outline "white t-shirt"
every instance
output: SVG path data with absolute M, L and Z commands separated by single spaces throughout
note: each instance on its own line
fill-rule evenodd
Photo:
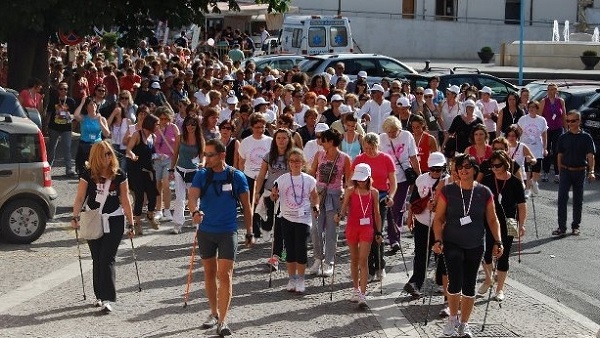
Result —
M 289 173 L 285 173 L 275 180 L 275 184 L 277 184 L 279 193 L 280 208 L 279 217 L 282 217 L 291 222 L 306 224 L 310 226 L 312 223 L 312 213 L 310 199 L 310 193 L 316 189 L 316 179 L 305 173 L 299 173 L 301 175 L 293 176 Z
M 366 113 L 371 117 L 371 121 L 369 125 L 369 132 L 374 132 L 380 135 L 383 131 L 382 126 L 383 120 L 389 116 L 392 110 L 390 101 L 384 99 L 380 106 L 376 101 L 372 100 L 367 101 L 361 109 L 359 115 L 360 116 Z
M 435 191 L 432 191 L 432 186 L 436 183 L 437 179 L 432 178 L 429 173 L 426 173 L 421 175 L 416 179 L 415 184 L 415 188 L 418 192 L 420 197 L 422 198 L 430 194 L 431 197 L 434 197 Z M 435 212 L 431 212 L 426 209 L 423 213 L 419 214 L 414 214 L 417 221 L 422 224 L 429 226 L 431 226 L 433 218 L 435 217 Z M 438 181 L 443 182 L 445 178 L 443 175 Z
M 222 123 L 223 121 L 231 119 L 231 116 L 232 110 L 227 107 L 221 110 L 219 117 L 218 124 Z
M 520 170 L 523 178 L 526 178 L 525 165 L 524 145 L 522 142 L 518 142 L 516 147 L 509 146 L 508 154 L 514 161 L 520 165 Z
M 317 140 L 313 139 L 314 140 L 309 140 L 305 145 L 303 149 L 305 158 L 306 158 L 307 163 L 307 167 L 310 168 L 311 167 L 314 160 L 314 158 L 317 153 L 318 152 L 323 150 L 322 146 L 321 146 L 317 144 Z
M 548 128 L 546 120 L 541 116 L 532 117 L 529 115 L 525 115 L 520 118 L 517 123 L 522 130 L 521 141 L 528 146 L 536 158 L 539 159 L 543 157 L 543 148 L 542 133 L 546 131 Z
M 246 161 L 243 170 L 244 174 L 253 179 L 255 179 L 259 172 L 265 155 L 269 152 L 271 146 L 272 138 L 263 134 L 261 139 L 256 139 L 251 135 L 242 140 L 239 147 L 239 156 Z
M 441 119 L 443 122 L 444 126 L 443 130 L 446 131 L 449 129 L 451 124 L 455 117 L 459 115 L 463 111 L 462 106 L 459 101 L 455 101 L 455 104 L 451 106 L 445 100 L 442 105 L 441 114 Z
M 493 112 L 497 112 L 499 111 L 499 107 L 497 101 L 493 99 L 491 99 L 487 102 L 482 101 L 484 100 L 479 100 L 475 103 L 479 105 L 482 112 L 482 114 L 492 114 Z M 490 132 L 495 132 L 496 130 L 496 124 L 491 118 L 485 118 L 485 116 L 483 120 L 487 131 Z
M 345 74 L 343 74 L 340 76 L 334 74 L 331 78 L 330 80 L 330 84 L 333 86 L 335 86 L 337 82 L 340 77 L 346 80 L 346 83 L 349 84 L 350 82 L 350 78 Z
M 302 109 L 298 112 L 294 113 L 294 124 L 301 126 L 301 127 L 306 125 L 306 123 L 304 119 L 304 116 L 306 112 L 309 108 L 307 105 L 303 104 L 302 105 Z
M 382 133 L 380 136 L 380 150 L 385 153 L 389 154 L 392 158 L 396 166 L 396 174 L 397 184 L 406 181 L 404 169 L 411 167 L 409 157 L 418 155 L 416 144 L 413 136 L 410 132 L 402 130 L 403 131 L 399 131 L 398 136 L 394 139 L 390 139 L 387 133 Z M 401 167 L 398 162 L 399 160 L 401 164 Z
M 194 98 L 196 99 L 196 103 L 202 107 L 210 105 L 209 104 L 209 99 L 207 94 L 205 94 L 200 90 L 199 90 L 195 93 L 194 94 Z

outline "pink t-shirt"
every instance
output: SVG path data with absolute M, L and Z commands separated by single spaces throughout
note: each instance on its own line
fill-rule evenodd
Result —
M 170 158 L 173 154 L 172 150 L 175 145 L 175 131 L 176 127 L 173 123 L 168 124 L 163 132 L 164 136 L 157 130 L 155 134 L 156 136 L 156 140 L 155 145 L 156 153 L 166 155 Z
M 334 166 L 332 161 L 326 160 L 325 151 L 319 151 L 316 156 L 318 159 L 318 163 L 316 175 L 317 179 L 317 185 L 320 189 L 327 185 L 327 189 L 331 191 L 341 191 L 343 187 L 343 183 L 344 165 L 349 157 L 346 153 L 340 152 Z M 333 164 L 333 171 L 331 174 L 332 166 Z M 329 181 L 326 180 L 330 177 Z
M 371 168 L 372 186 L 381 192 L 389 190 L 389 185 L 388 178 L 390 173 L 395 173 L 395 167 L 393 159 L 390 155 L 380 151 L 376 157 L 370 157 L 364 153 L 361 154 L 356 157 L 352 165 L 353 170 L 356 165 L 360 163 L 364 163 L 368 164 Z

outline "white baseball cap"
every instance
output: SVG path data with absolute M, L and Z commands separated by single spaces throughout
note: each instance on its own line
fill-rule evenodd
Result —
M 338 94 L 334 94 L 331 98 L 331 102 L 338 101 L 344 101 L 344 100 L 342 96 Z
M 362 78 L 367 78 L 368 76 L 366 71 L 359 71 L 357 75 L 357 77 Z
M 265 79 L 266 82 L 273 81 L 277 79 L 272 75 L 268 75 Z
M 161 89 L 161 87 L 159 83 L 157 82 L 152 82 L 151 86 L 150 87 L 150 88 L 155 89 Z
M 403 97 L 398 98 L 396 102 L 397 106 L 404 107 L 409 107 L 411 106 L 410 101 L 407 97 L 401 96 Z
M 352 175 L 351 180 L 356 181 L 364 181 L 368 178 L 371 177 L 371 168 L 368 164 L 364 163 L 360 163 L 358 164 L 357 164 Z
M 434 93 L 432 89 L 430 88 L 428 88 L 424 90 L 424 94 L 425 96 L 430 95 L 434 95 Z
M 230 75 L 228 74 L 223 77 L 223 82 L 228 81 L 234 81 L 233 77 Z
M 371 89 L 371 92 L 376 91 L 378 91 L 384 93 L 385 91 L 383 87 L 379 84 L 374 84 Z
M 465 101 L 464 104 L 465 107 L 474 107 L 472 108 L 476 107 L 476 105 L 474 101 L 470 99 L 469 99 Z
M 479 90 L 479 92 L 484 93 L 491 95 L 493 94 L 493 92 L 491 88 L 487 86 L 484 86 L 483 88 Z
M 257 98 L 253 101 L 253 106 L 256 107 L 260 105 L 267 104 L 269 103 L 264 99 L 265 98 L 259 97 Z
M 326 101 L 326 102 L 328 101 L 326 97 L 326 96 L 323 95 L 319 95 L 317 98 L 317 100 L 321 99 Z
M 428 166 L 429 168 L 434 167 L 441 167 L 445 165 L 446 164 L 446 160 L 444 155 L 440 152 L 433 152 L 429 155 L 428 162 Z
M 457 96 L 460 92 L 460 88 L 456 85 L 452 85 L 446 89 L 448 90 L 446 91 L 449 91 L 456 94 Z
M 229 104 L 237 104 L 239 102 L 237 97 L 235 95 L 233 96 L 229 96 L 226 101 L 228 105 Z
M 325 123 L 317 123 L 317 125 L 315 127 L 315 133 L 320 133 L 330 129 L 330 127 Z

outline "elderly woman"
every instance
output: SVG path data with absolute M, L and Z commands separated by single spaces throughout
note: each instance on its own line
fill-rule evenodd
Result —
M 396 188 L 390 218 L 390 213 L 388 213 L 388 219 L 387 236 L 393 253 L 396 253 L 400 248 L 400 233 L 402 225 L 402 219 L 404 211 L 404 204 L 409 188 L 414 182 L 409 182 L 404 171 L 412 167 L 416 175 L 420 175 L 421 171 L 417 157 L 418 151 L 413 135 L 409 132 L 402 129 L 402 125 L 400 120 L 393 116 L 389 116 L 383 122 L 383 128 L 384 132 L 380 136 L 381 145 L 380 147 L 381 151 L 391 156 L 394 161 L 395 166 Z
M 471 144 L 470 139 L 471 134 L 474 127 L 475 126 L 483 123 L 482 119 L 474 115 L 475 109 L 475 102 L 471 100 L 467 100 L 464 104 L 465 108 L 465 114 L 458 115 L 453 119 L 451 124 L 448 129 L 444 139 L 442 149 L 447 149 L 448 142 L 455 142 L 455 145 L 449 145 L 453 147 L 457 153 L 462 153 Z M 454 135 L 452 140 L 449 135 Z
M 309 173 L 317 179 L 317 188 L 319 192 L 321 204 L 320 212 L 317 217 L 317 226 L 311 227 L 311 234 L 314 252 L 314 263 L 310 270 L 313 274 L 317 274 L 321 269 L 324 276 L 332 276 L 337 242 L 337 231 L 333 216 L 340 210 L 341 204 L 340 197 L 343 191 L 344 185 L 344 179 L 349 180 L 352 175 L 350 157 L 338 149 L 341 142 L 341 135 L 337 130 L 329 129 L 322 132 L 320 138 L 323 151 L 319 151 L 315 156 L 310 169 Z M 323 241 L 325 247 L 323 251 Z
M 503 289 L 509 267 L 509 257 L 511 248 L 513 241 L 513 236 L 508 236 L 507 219 L 516 219 L 518 224 L 519 238 L 523 236 L 525 232 L 525 224 L 527 212 L 524 190 L 522 180 L 513 175 L 510 171 L 511 165 L 511 160 L 505 151 L 494 151 L 489 160 L 493 175 L 488 175 L 483 178 L 482 184 L 488 187 L 491 191 L 494 197 L 495 209 L 497 217 L 500 223 L 500 231 L 504 250 L 497 263 L 497 283 L 494 297 L 498 301 L 502 301 L 505 297 Z M 484 267 L 485 275 L 485 280 L 478 290 L 478 294 L 482 295 L 486 293 L 492 284 L 492 249 L 494 245 L 494 238 L 490 232 L 486 232 L 486 249 L 484 257 L 485 263 Z
M 447 290 L 450 315 L 446 324 L 443 329 L 444 336 L 452 336 L 471 337 L 472 335 L 468 322 L 473 309 L 475 297 L 475 287 L 479 265 L 484 252 L 485 234 L 488 230 L 493 238 L 493 246 L 492 253 L 495 258 L 503 255 L 503 244 L 498 221 L 490 189 L 485 186 L 478 184 L 475 180 L 478 168 L 475 158 L 467 154 L 460 154 L 454 158 L 456 171 L 459 179 L 452 184 L 445 185 L 441 190 L 436 206 L 433 226 L 434 236 L 434 244 L 433 249 L 436 254 L 443 253 L 449 281 Z M 458 315 L 459 303 L 461 312 L 460 319 Z
M 380 151 L 380 140 L 379 135 L 371 132 L 366 134 L 363 139 L 363 153 L 357 156 L 353 162 L 353 167 L 360 163 L 367 163 L 372 169 L 372 187 L 376 188 L 379 192 L 380 213 L 382 220 L 387 215 L 387 211 L 394 203 L 394 197 L 396 193 L 397 186 L 394 159 L 387 153 Z M 370 281 L 375 280 L 375 272 L 380 280 L 385 277 L 385 262 L 383 252 L 383 245 L 373 240 L 369 257 L 369 271 Z

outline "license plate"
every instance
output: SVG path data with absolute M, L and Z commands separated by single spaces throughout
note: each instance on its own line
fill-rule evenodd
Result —
M 586 127 L 599 128 L 600 128 L 600 121 L 586 120 L 584 124 Z

